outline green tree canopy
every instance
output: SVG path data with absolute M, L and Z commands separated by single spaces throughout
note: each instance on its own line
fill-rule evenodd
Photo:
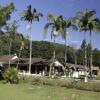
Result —
M 4 7 L 0 7 L 0 27 L 4 26 L 6 24 L 6 20 L 7 21 L 11 18 L 11 14 L 14 10 L 14 5 L 15 4 L 11 3 L 9 4 Z

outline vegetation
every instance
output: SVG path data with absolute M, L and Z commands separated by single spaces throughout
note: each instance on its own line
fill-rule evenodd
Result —
M 52 58 L 54 46 L 53 47 L 52 43 L 45 41 L 33 41 L 32 44 L 33 44 L 32 49 L 33 53 L 32 51 L 32 57 L 41 57 L 49 59 Z M 17 33 L 16 35 L 15 33 L 15 38 L 16 36 L 15 40 L 12 41 L 11 52 L 11 54 L 15 54 L 15 52 L 18 56 L 20 52 L 20 56 L 21 57 L 28 57 L 29 55 L 29 40 L 21 34 Z M 76 52 L 77 60 L 77 64 L 79 64 L 83 65 L 84 63 L 83 64 L 84 52 L 84 44 L 83 41 L 81 47 L 77 50 L 72 47 L 68 46 L 67 49 L 67 62 L 71 63 L 75 63 L 75 54 Z M 8 42 L 9 38 L 7 36 L 5 32 L 4 34 L 0 35 L 0 53 L 1 57 L 3 55 L 7 55 L 9 54 L 9 50 L 7 49 L 9 44 Z M 64 55 L 65 49 L 64 45 L 56 43 L 56 49 L 55 47 L 56 55 L 56 59 L 57 59 L 62 62 L 64 63 Z M 92 48 L 93 60 L 93 64 L 97 66 L 100 66 L 99 59 L 100 61 L 100 51 L 96 48 L 93 50 Z M 89 53 L 89 49 L 87 49 L 87 59 L 88 61 L 90 57 L 88 51 Z M 23 42 L 21 38 L 22 36 L 24 39 L 24 45 L 21 43 Z M 21 45 L 23 46 L 23 49 L 20 51 Z M 87 45 L 86 48 L 88 47 Z
M 66 31 L 69 29 L 77 30 L 77 28 L 74 24 L 73 22 L 72 24 L 72 19 L 71 18 L 67 19 L 66 18 L 64 19 L 62 15 L 58 17 L 59 29 L 59 31 L 61 35 L 65 42 L 65 48 L 64 61 L 64 68 L 62 69 L 66 70 L 67 69 L 68 70 L 69 69 L 67 65 L 66 64 L 68 58 L 67 57 L 67 46 L 66 42 L 67 38 L 66 38 L 69 33 Z M 64 70 L 64 75 L 66 73 Z
M 18 73 L 17 69 L 13 67 L 9 67 L 4 73 L 3 75 L 4 79 L 6 82 L 7 83 L 13 84 L 17 84 L 19 82 Z
M 0 7 L 0 27 L 4 27 L 2 26 L 6 25 L 6 23 L 9 19 L 10 21 L 11 16 L 10 15 L 14 10 L 14 5 L 15 4 L 12 3 L 8 4 L 8 5 L 4 7 Z
M 41 85 L 39 86 L 43 85 L 54 86 L 62 87 L 71 88 L 72 90 L 72 88 L 80 90 L 89 91 L 91 91 L 100 92 L 100 87 L 99 82 L 89 82 L 85 83 L 82 81 L 77 81 L 72 79 L 68 79 L 64 80 L 62 78 L 62 80 L 58 78 L 54 79 L 56 78 L 52 79 L 50 79 L 43 77 L 45 78 L 37 77 L 27 77 L 29 78 L 25 77 L 24 80 L 25 84 L 26 83 L 30 82 L 30 84 L 35 85 Z
M 9 54 L 9 56 L 16 53 L 19 57 L 30 57 L 29 70 L 29 75 L 31 72 L 31 58 L 34 57 L 41 57 L 49 59 L 51 59 L 53 54 L 53 58 L 52 62 L 54 62 L 55 59 L 57 59 L 63 63 L 64 64 L 66 64 L 66 62 L 71 63 L 76 63 L 84 65 L 85 69 L 85 82 L 87 82 L 87 64 L 91 69 L 92 64 L 99 66 L 100 66 L 99 62 L 100 58 L 100 51 L 95 48 L 93 51 L 92 46 L 92 41 L 91 39 L 92 31 L 97 32 L 99 32 L 100 30 L 100 20 L 97 18 L 92 17 L 96 14 L 96 11 L 92 10 L 88 11 L 87 8 L 85 12 L 84 12 L 81 11 L 76 13 L 75 17 L 67 19 L 62 16 L 63 15 L 58 16 L 58 17 L 51 14 L 48 15 L 48 23 L 45 25 L 44 30 L 46 34 L 49 28 L 51 28 L 51 40 L 53 37 L 54 41 L 54 44 L 56 45 L 52 45 L 52 43 L 44 41 L 37 42 L 37 41 L 32 42 L 32 37 L 31 30 L 33 21 L 39 21 L 39 18 L 43 16 L 42 13 L 38 12 L 37 11 L 36 9 L 32 9 L 32 7 L 30 4 L 27 8 L 27 10 L 26 10 L 22 13 L 21 20 L 27 21 L 29 25 L 28 24 L 28 28 L 30 31 L 30 35 L 28 39 L 21 34 L 17 32 L 17 25 L 15 20 L 14 23 L 12 23 L 8 24 L 7 21 L 10 20 L 11 15 L 10 15 L 14 10 L 15 9 L 13 3 L 10 4 L 4 7 L 1 7 L 0 10 L 1 15 L 0 16 L 0 28 L 4 30 L 4 32 L 2 31 L 0 35 L 0 55 Z M 69 29 L 70 28 L 76 30 L 83 31 L 84 33 L 84 39 L 80 48 L 77 50 L 72 47 L 68 46 L 66 46 L 66 37 L 67 29 Z M 55 38 L 59 32 L 65 41 L 65 47 L 64 45 L 56 44 L 55 42 Z M 86 39 L 86 34 L 88 30 L 90 34 L 90 42 L 87 46 Z M 10 59 L 9 61 L 9 68 L 10 66 Z M 50 68 L 50 74 L 51 72 L 51 67 Z M 65 66 L 64 68 L 67 68 L 68 66 L 67 67 Z M 55 53 L 56 51 L 56 55 L 55 57 Z M 77 55 L 77 59 L 76 61 L 76 57 Z M 54 63 L 52 63 L 50 66 L 53 64 Z M 93 60 L 92 58 L 93 55 Z M 5 28 L 6 26 L 6 30 Z M 32 51 L 33 49 L 33 53 Z M 87 63 L 88 61 L 88 65 Z
M 90 61 L 89 59 L 90 63 L 90 74 L 92 77 L 92 69 L 91 71 L 92 65 L 92 40 L 91 42 L 92 36 L 91 38 L 92 32 L 91 34 L 92 31 L 97 32 L 99 32 L 100 30 L 99 31 L 100 24 L 100 20 L 98 18 L 94 18 L 94 16 L 96 13 L 96 11 L 92 10 L 88 11 L 87 8 L 85 12 L 80 12 L 82 11 L 77 12 L 75 17 L 74 20 L 75 18 L 75 23 L 77 23 L 80 31 L 84 31 L 84 40 L 86 43 L 86 32 L 89 31 L 90 33 Z M 87 70 L 87 66 L 86 68 L 87 64 L 87 60 L 86 62 L 87 56 L 86 48 L 86 44 L 85 42 L 84 49 L 84 59 L 85 73 L 85 81 L 87 81 L 87 77 L 86 75 L 87 73 L 86 74 Z
M 8 42 L 9 46 L 8 44 L 9 48 L 9 50 L 8 48 L 9 52 L 9 58 L 11 55 L 11 48 L 13 40 L 15 40 L 15 34 L 17 34 L 17 30 L 18 26 L 16 21 L 13 21 L 13 23 L 7 24 L 6 24 L 5 28 L 6 34 L 5 34 L 8 38 Z M 9 60 L 9 68 L 10 66 L 10 58 Z
M 25 84 L 11 85 L 7 85 L 0 83 L 0 94 L 1 100 L 12 100 L 10 99 L 15 100 L 34 100 L 32 99 L 39 100 L 90 100 L 88 99 L 95 100 L 99 100 L 100 96 L 99 94 L 100 94 L 99 92 L 93 92 L 87 91 L 85 92 L 80 90 L 72 89 L 68 89 L 67 87 L 67 89 L 64 87 L 59 87 L 59 88 L 55 86 L 56 87 L 46 86 L 41 86 L 35 85 Z M 59 91 L 61 92 L 58 92 Z
M 2 30 L 2 27 L 5 31 L 4 26 L 8 26 L 6 28 L 6 32 L 0 32 L 0 55 L 11 54 L 17 54 L 17 56 L 24 57 L 37 57 L 52 58 L 52 55 L 54 55 L 53 51 L 55 52 L 56 50 L 56 56 L 55 58 L 63 62 L 66 62 L 64 61 L 71 63 L 75 63 L 75 54 L 77 57 L 77 63 L 80 64 L 85 64 L 85 62 L 87 62 L 89 63 L 88 65 L 90 68 L 90 59 L 88 58 L 91 58 L 91 51 L 93 55 L 93 64 L 99 66 L 100 66 L 99 61 L 100 56 L 99 52 L 100 52 L 99 50 L 95 48 L 94 51 L 91 47 L 91 43 L 88 45 L 85 44 L 86 40 L 84 40 L 84 45 L 82 42 L 82 46 L 77 50 L 76 50 L 72 47 L 68 46 L 68 47 L 63 45 L 57 44 L 55 46 L 50 43 L 51 42 L 41 41 L 39 42 L 30 40 L 30 35 L 28 39 L 21 34 L 17 32 L 18 22 L 16 25 L 15 21 L 12 24 L 9 20 L 9 24 L 5 23 L 11 18 L 10 14 L 14 11 L 15 8 L 13 3 L 11 3 L 4 7 L 1 7 L 0 10 L 0 19 L 0 24 Z M 66 32 L 68 28 L 76 30 L 78 28 L 81 31 L 85 31 L 91 30 L 99 32 L 100 23 L 98 18 L 92 18 L 93 15 L 97 13 L 93 10 L 89 10 L 91 11 L 86 10 L 85 12 L 77 12 L 75 16 L 75 17 L 67 19 L 62 16 L 63 15 L 57 16 L 59 17 L 49 14 L 48 17 L 48 23 L 47 23 L 44 28 L 46 34 L 47 32 L 47 31 L 51 26 L 51 38 L 55 37 L 54 33 L 60 32 L 60 33 L 66 42 Z M 39 21 L 39 17 L 44 16 L 34 8 L 32 13 L 32 8 L 30 4 L 27 9 L 22 14 L 21 19 L 25 21 L 29 22 L 28 28 L 30 29 L 32 28 L 31 24 L 32 26 L 33 21 Z M 87 53 L 85 56 L 85 61 L 83 61 L 84 59 L 84 50 L 88 52 Z M 94 28 L 91 26 L 95 26 Z M 86 57 L 87 57 L 87 61 L 86 61 Z M 33 54 L 28 53 L 30 52 Z M 4 11 L 6 13 L 3 13 Z M 7 49 L 8 47 L 9 49 L 9 50 Z M 88 50 L 85 50 L 86 48 Z M 34 52 L 31 52 L 32 50 Z M 32 43 L 29 42 L 31 41 Z M 87 21 L 88 19 L 88 23 Z M 64 44 L 66 45 L 66 43 Z M 67 47 L 67 51 L 66 49 Z M 65 51 L 65 55 L 64 53 Z M 77 27 L 76 26 L 77 24 Z M 14 38 L 15 37 L 17 38 Z M 9 41 L 11 42 L 8 42 Z M 9 46 L 10 45 L 12 46 Z M 29 46 L 30 45 L 32 46 Z M 85 49 L 84 48 L 85 46 Z
M 86 82 L 88 83 L 85 83 L 82 81 L 77 81 L 73 79 L 69 79 L 63 80 L 58 77 L 54 77 L 54 79 L 51 79 L 43 77 L 44 78 L 38 77 L 27 77 L 21 76 L 19 80 L 18 71 L 15 67 L 10 67 L 10 59 L 9 61 L 9 65 L 8 69 L 2 74 L 0 71 L 0 79 L 3 74 L 4 81 L 7 83 L 13 84 L 15 85 L 8 85 L 10 84 L 5 85 L 0 82 L 0 98 L 3 100 L 12 100 L 10 99 L 17 100 L 34 100 L 32 99 L 41 100 L 90 100 L 88 99 L 95 100 L 99 100 L 100 96 L 99 95 L 100 90 L 100 86 L 99 82 L 97 82 L 93 81 L 87 82 L 87 68 L 86 64 L 87 66 L 91 68 L 92 64 L 97 65 L 95 66 L 100 66 L 100 52 L 97 48 L 93 49 L 92 46 L 92 41 L 91 39 L 92 31 L 96 32 L 100 32 L 100 20 L 97 18 L 92 17 L 96 14 L 96 11 L 92 10 L 88 11 L 87 8 L 85 12 L 77 12 L 75 16 L 75 17 L 67 19 L 62 16 L 63 15 L 57 16 L 59 17 L 49 14 L 48 16 L 48 20 L 49 22 L 45 25 L 44 30 L 46 34 L 49 28 L 51 28 L 51 39 L 53 38 L 54 42 L 53 46 L 51 42 L 43 41 L 32 41 L 32 37 L 31 30 L 33 22 L 34 21 L 39 21 L 39 18 L 43 16 L 42 13 L 38 13 L 36 9 L 32 9 L 31 5 L 28 6 L 26 10 L 22 13 L 21 20 L 27 21 L 29 25 L 28 26 L 29 31 L 30 29 L 30 34 L 29 38 L 28 38 L 17 32 L 18 22 L 17 24 L 15 20 L 12 24 L 10 21 L 8 25 L 8 20 L 10 20 L 11 16 L 11 14 L 14 10 L 15 8 L 13 3 L 11 3 L 2 8 L 0 5 L 0 56 L 2 55 L 9 54 L 9 56 L 16 53 L 19 57 L 30 57 L 29 70 L 29 75 L 31 72 L 31 58 L 34 57 L 40 57 L 50 59 L 53 57 L 52 64 L 56 58 L 64 64 L 67 62 L 70 63 L 75 63 L 76 65 L 76 58 L 75 58 L 77 55 L 77 64 L 80 64 L 85 66 L 85 82 Z M 67 29 L 69 29 L 70 28 L 76 30 L 83 31 L 84 33 L 84 39 L 80 48 L 76 50 L 76 49 L 70 46 L 66 46 L 66 37 Z M 62 37 L 65 41 L 65 45 L 61 44 L 55 43 L 55 39 L 58 33 L 60 33 Z M 86 39 L 86 34 L 88 30 L 90 34 L 90 42 L 91 43 L 87 44 Z M 94 77 L 94 79 L 100 79 L 99 75 L 98 77 Z M 15 84 L 19 83 L 20 81 L 20 84 L 16 85 Z M 50 69 L 50 75 L 51 73 L 51 67 Z M 67 70 L 70 71 L 70 68 Z M 66 69 L 66 64 L 65 67 Z M 57 92 L 60 91 L 62 92 Z
M 48 28 L 51 28 L 51 41 L 53 37 L 53 39 L 54 43 L 53 41 L 54 47 L 53 54 L 52 61 L 50 65 L 49 77 L 51 74 L 51 69 L 53 68 L 51 68 L 54 63 L 55 57 L 55 39 L 59 32 L 60 28 L 59 21 L 58 22 L 59 17 L 55 16 L 54 17 L 52 14 L 48 15 L 48 20 L 49 22 L 45 25 L 44 29 L 44 33 L 47 34 Z
M 35 8 L 34 10 L 33 8 L 33 11 L 31 6 L 30 4 L 27 8 L 27 10 L 23 12 L 21 19 L 26 21 L 29 22 L 30 38 L 30 57 L 29 70 L 29 75 L 31 72 L 31 65 L 32 51 L 32 36 L 31 32 L 32 24 L 33 21 L 39 21 L 39 18 L 43 16 L 42 13 L 38 13 Z

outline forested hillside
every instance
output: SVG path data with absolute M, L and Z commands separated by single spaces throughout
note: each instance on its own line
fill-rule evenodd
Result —
M 8 55 L 9 53 L 9 49 L 10 41 L 12 41 L 11 46 L 11 51 L 10 49 L 11 54 L 17 54 L 18 57 L 20 52 L 20 57 L 29 57 L 29 42 L 28 38 L 23 36 L 23 35 L 18 33 L 14 34 L 10 33 L 10 36 L 7 32 L 5 33 L 1 32 L 0 39 L 0 55 L 6 55 L 4 54 Z M 49 59 L 53 57 L 53 52 L 54 46 L 55 44 L 56 58 L 57 59 L 63 61 L 64 61 L 65 47 L 63 44 L 57 44 L 59 43 L 54 44 L 50 42 L 46 41 L 33 41 L 32 44 L 32 57 L 40 57 L 47 58 Z M 84 64 L 83 60 L 84 56 L 84 40 L 80 48 L 77 50 L 73 47 L 68 46 L 67 49 L 67 62 L 72 63 Z M 93 61 L 94 65 L 100 65 L 100 52 L 99 50 L 95 48 L 93 51 Z M 89 63 L 89 44 L 87 47 L 87 59 Z

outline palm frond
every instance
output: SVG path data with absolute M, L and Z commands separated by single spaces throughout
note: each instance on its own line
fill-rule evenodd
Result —
M 60 29 L 61 37 L 64 39 L 66 39 L 66 31 L 62 29 Z
M 76 31 L 78 30 L 78 27 L 77 26 L 73 24 L 73 25 L 70 26 L 70 28 Z
M 47 23 L 44 28 L 44 34 L 47 34 L 47 32 L 50 26 L 51 28 L 53 25 L 53 23 Z
M 100 20 L 97 18 L 96 18 L 92 21 L 93 25 L 93 28 L 94 32 L 99 33 L 100 31 Z
M 38 13 L 34 15 L 33 18 L 34 21 L 39 21 L 39 17 L 43 17 L 43 14 L 42 13 Z
M 93 17 L 96 13 L 96 11 L 94 10 L 90 10 L 92 11 L 89 11 L 86 13 L 88 17 L 88 18 Z
M 47 20 L 56 21 L 57 17 L 51 14 L 49 14 Z
M 39 12 L 38 14 L 37 12 L 37 16 L 42 17 L 43 17 L 43 14 Z
M 81 17 L 85 15 L 85 12 L 82 12 L 80 11 L 76 13 L 76 17 Z
M 34 8 L 32 12 L 32 8 L 30 4 L 27 8 L 27 10 L 26 10 L 22 13 L 21 20 L 24 20 L 32 23 L 32 21 L 39 21 L 39 17 L 42 17 L 43 16 L 42 13 L 39 12 L 39 14 L 35 8 Z
M 100 23 L 100 19 L 99 18 L 95 18 L 94 20 L 95 22 Z
M 33 9 L 33 13 L 36 13 L 37 12 L 35 8 Z
M 15 4 L 11 3 L 10 4 L 6 6 L 1 8 L 0 11 L 0 26 L 2 26 L 6 24 L 6 20 L 7 21 L 11 18 L 10 14 L 15 10 L 14 5 Z

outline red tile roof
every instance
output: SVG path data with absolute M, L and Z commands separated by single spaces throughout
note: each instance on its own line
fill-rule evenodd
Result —
M 12 58 L 16 55 L 9 55 L 11 56 L 7 55 L 4 55 L 0 57 L 0 62 L 8 64 L 10 59 L 11 62 L 12 60 Z M 14 61 L 14 60 L 13 59 L 13 61 Z
M 15 60 L 11 59 L 16 55 L 10 55 L 12 56 L 6 55 L 0 57 L 0 62 L 1 62 L 5 64 L 9 64 L 9 60 L 10 58 L 10 63 L 13 64 L 17 64 L 18 63 L 18 59 L 13 59 Z M 47 59 L 39 58 L 32 58 L 32 62 L 30 63 L 35 64 L 36 64 L 40 62 L 41 63 L 42 62 L 43 63 L 47 63 Z M 20 58 L 19 60 L 19 64 L 29 64 L 29 58 Z

